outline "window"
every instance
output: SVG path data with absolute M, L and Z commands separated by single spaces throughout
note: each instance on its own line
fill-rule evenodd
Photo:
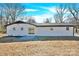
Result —
M 28 31 L 29 34 L 34 34 L 34 28 L 29 28 Z
M 23 27 L 20 29 L 23 30 Z
M 13 29 L 14 30 L 16 30 L 14 26 Z
M 66 27 L 66 30 L 69 30 L 69 27 Z
M 53 29 L 54 28 L 50 28 L 51 32 Z

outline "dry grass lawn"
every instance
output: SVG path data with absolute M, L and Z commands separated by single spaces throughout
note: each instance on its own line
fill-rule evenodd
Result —
M 0 37 L 6 36 L 6 34 L 0 33 Z
M 59 55 L 63 56 L 62 55 L 68 56 L 67 55 L 69 56 L 72 55 L 73 57 L 73 55 L 77 56 L 78 55 L 79 57 L 79 41 L 73 41 L 75 40 L 71 41 L 65 40 L 66 41 L 58 40 L 53 40 L 51 41 L 34 41 L 20 42 L 6 43 L 0 43 L 0 55 L 3 56 L 1 55 L 5 56 L 9 55 L 10 56 L 55 56 L 53 55 L 61 56 Z

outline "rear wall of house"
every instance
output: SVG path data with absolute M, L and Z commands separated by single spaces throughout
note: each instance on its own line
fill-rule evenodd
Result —
M 27 24 L 12 24 L 14 25 L 7 26 L 7 35 L 12 36 L 36 36 L 34 35 L 39 36 L 73 36 L 73 27 L 69 27 L 69 30 L 66 29 L 66 27 L 37 27 L 33 25 Z M 29 34 L 29 28 L 34 28 L 34 34 Z M 15 27 L 15 30 L 12 29 Z M 23 28 L 23 30 L 20 29 Z
M 66 30 L 66 27 L 37 27 L 36 35 L 41 36 L 73 36 L 73 27 L 69 27 L 69 30 Z
M 8 36 L 34 36 L 35 34 L 29 34 L 29 28 L 34 28 L 35 29 L 36 27 L 34 25 L 30 25 L 30 24 L 13 24 L 13 25 L 9 25 L 9 26 L 7 26 L 7 34 Z M 23 30 L 20 29 L 23 28 Z M 15 28 L 15 30 L 13 28 Z M 36 31 L 36 30 L 35 30 Z M 36 33 L 36 32 L 35 33 Z

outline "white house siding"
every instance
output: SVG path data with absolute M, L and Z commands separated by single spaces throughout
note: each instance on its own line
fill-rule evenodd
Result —
M 23 24 L 14 24 L 7 26 L 7 35 L 10 36 L 36 36 L 34 35 L 39 36 L 73 36 L 73 32 L 74 34 L 73 29 L 75 27 L 69 27 L 69 30 L 66 30 L 66 27 L 56 27 L 58 26 L 54 27 L 53 26 L 51 27 L 37 27 L 33 25 L 29 24 L 25 24 L 21 23 Z M 29 30 L 28 32 L 29 28 L 33 27 L 34 29 L 35 34 L 29 34 Z M 15 27 L 15 30 L 12 29 Z M 20 29 L 23 28 L 23 30 Z M 53 28 L 53 30 L 50 29 Z
M 69 27 L 69 30 L 66 30 L 66 27 L 37 27 L 36 35 L 39 36 L 73 36 L 73 27 Z M 50 30 L 50 28 L 53 28 L 53 30 Z
M 12 25 L 7 26 L 7 34 L 8 36 L 34 36 L 35 34 L 28 34 L 28 28 L 32 27 L 37 28 L 34 25 L 30 25 L 30 24 L 12 24 Z M 17 29 L 13 30 L 14 27 Z M 23 28 L 23 30 L 20 29 Z M 36 31 L 36 30 L 35 31 Z M 36 33 L 36 32 L 35 33 Z

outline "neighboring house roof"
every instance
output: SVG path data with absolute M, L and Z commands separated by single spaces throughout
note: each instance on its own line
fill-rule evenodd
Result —
M 28 24 L 33 25 L 37 27 L 66 27 L 64 26 L 74 27 L 76 25 L 72 24 L 62 23 L 57 24 L 55 23 L 33 23 L 33 24 L 26 22 L 21 21 L 18 21 L 11 23 L 4 26 L 8 26 L 14 24 Z

